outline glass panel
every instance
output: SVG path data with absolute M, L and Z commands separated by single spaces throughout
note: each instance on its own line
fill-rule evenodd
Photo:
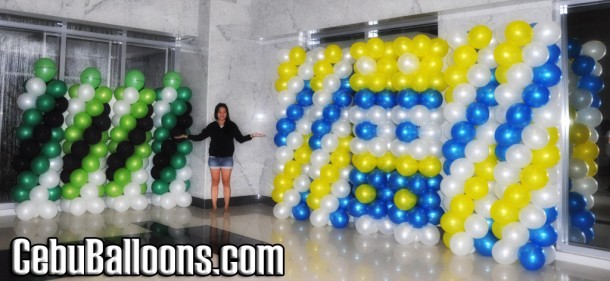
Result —
M 22 112 L 17 106 L 17 97 L 25 91 L 24 82 L 33 77 L 33 66 L 36 60 L 44 56 L 52 59 L 57 62 L 59 55 L 59 39 L 57 35 L 46 34 L 42 32 L 0 28 L 0 153 L 2 160 L 0 164 L 0 202 L 12 202 L 10 190 L 16 183 L 16 174 L 11 165 L 12 160 L 19 151 L 18 141 L 14 135 L 16 129 L 20 123 Z
M 144 75 L 146 80 L 145 87 L 153 88 L 162 87 L 163 77 L 167 71 L 173 70 L 173 56 L 169 50 L 164 48 L 156 48 L 127 44 L 126 63 L 126 72 L 133 69 L 140 70 Z
M 117 55 L 119 53 L 118 44 L 101 41 L 95 41 L 86 39 L 72 38 L 68 38 L 66 45 L 66 58 L 65 77 L 64 81 L 69 85 L 73 84 L 80 83 L 80 73 L 85 69 L 89 67 L 94 67 L 98 69 L 102 76 L 102 81 L 101 85 L 116 87 L 118 83 L 120 60 Z

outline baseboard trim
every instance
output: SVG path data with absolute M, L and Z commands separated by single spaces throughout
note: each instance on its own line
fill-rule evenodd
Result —
M 231 197 L 230 204 L 232 206 L 238 206 L 254 204 L 262 204 L 272 206 L 275 204 L 271 197 L 266 196 L 252 195 L 242 196 Z M 205 199 L 197 197 L 193 197 L 192 205 L 204 209 L 212 209 L 212 199 Z M 218 198 L 217 205 L 218 208 L 224 208 L 224 198 Z

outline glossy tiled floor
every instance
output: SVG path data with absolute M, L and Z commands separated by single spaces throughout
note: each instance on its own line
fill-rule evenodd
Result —
M 309 222 L 296 222 L 292 220 L 278 220 L 273 217 L 271 207 L 262 205 L 232 207 L 230 215 L 220 212 L 212 216 L 210 211 L 194 207 L 169 210 L 153 207 L 143 211 L 130 211 L 121 214 L 108 210 L 100 215 L 86 215 L 78 217 L 63 213 L 53 220 L 18 221 L 15 217 L 0 217 L 0 250 L 8 250 L 13 237 L 28 237 L 32 242 L 45 243 L 47 237 L 58 237 L 60 241 L 77 241 L 85 237 L 146 236 L 155 230 L 150 227 L 150 222 L 168 226 L 165 231 L 170 239 L 182 239 L 185 235 L 185 228 L 208 225 L 240 235 L 270 243 L 282 243 L 285 248 L 285 276 L 271 279 L 280 280 L 609 280 L 610 271 L 557 261 L 537 272 L 526 271 L 519 264 L 509 265 L 496 264 L 493 259 L 473 254 L 463 257 L 454 256 L 443 246 L 439 245 L 430 247 L 421 245 L 405 246 L 396 243 L 392 237 L 379 234 L 372 236 L 361 236 L 353 229 L 339 230 L 328 227 L 320 228 L 311 227 Z M 86 278 L 69 278 L 69 280 L 104 279 L 104 276 Z M 245 277 L 233 277 L 229 279 L 249 280 Z M 1 265 L 0 270 L 8 270 L 8 265 Z M 130 279 L 143 279 L 146 277 L 135 277 Z M 164 278 L 155 276 L 152 280 Z

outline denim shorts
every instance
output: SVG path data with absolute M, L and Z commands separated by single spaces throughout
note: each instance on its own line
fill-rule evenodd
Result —
M 221 157 L 209 156 L 208 162 L 210 169 L 220 169 L 218 168 L 227 169 L 232 169 L 233 165 L 233 157 Z

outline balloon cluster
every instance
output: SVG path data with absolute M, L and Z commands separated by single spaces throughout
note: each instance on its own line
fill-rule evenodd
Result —
M 53 79 L 56 74 L 57 68 L 54 62 L 46 57 L 35 62 L 34 78 L 27 79 L 25 86 L 27 92 L 20 95 L 17 101 L 18 108 L 23 110 L 21 124 L 16 131 L 17 138 L 20 142 L 19 152 L 12 161 L 13 169 L 18 173 L 16 186 L 12 188 L 12 198 L 19 203 L 15 211 L 19 219 L 28 220 L 38 216 L 47 219 L 55 217 L 58 211 L 58 207 L 55 202 L 60 199 L 61 193 L 59 171 L 62 167 L 61 150 L 60 142 L 65 138 L 61 126 L 64 121 L 63 112 L 68 108 L 68 102 L 65 96 L 68 86 L 62 81 Z
M 182 80 L 181 76 L 175 72 L 169 72 L 164 75 L 163 83 L 165 87 L 158 92 L 158 100 L 155 104 L 153 122 L 155 127 L 154 140 L 152 148 L 155 153 L 151 175 L 155 179 L 151 187 L 153 193 L 152 202 L 154 206 L 161 206 L 166 209 L 170 209 L 176 206 L 185 207 L 189 206 L 192 201 L 191 193 L 186 192 L 190 186 L 190 179 L 193 173 L 188 163 L 188 155 L 192 150 L 192 143 L 186 140 L 178 141 L 170 137 L 188 133 L 186 132 L 193 122 L 191 115 L 192 107 L 189 101 L 192 96 L 191 89 L 184 87 L 180 87 Z
M 152 116 L 153 112 L 152 104 L 157 97 L 153 89 L 144 88 L 145 78 L 139 70 L 129 70 L 125 78 L 125 87 L 119 87 L 114 91 L 115 101 L 113 107 L 112 128 L 110 132 L 110 141 L 108 146 L 111 153 L 107 160 L 107 167 L 105 174 L 108 181 L 105 186 L 105 193 L 108 197 L 106 202 L 108 207 L 122 213 L 131 207 L 135 210 L 144 210 L 148 205 L 148 201 L 144 194 L 147 189 L 148 172 L 146 171 L 148 164 L 148 159 L 152 152 L 149 142 L 152 137 L 151 131 L 153 126 Z
M 594 201 L 593 194 L 597 191 L 598 183 L 593 177 L 597 174 L 598 169 L 596 161 L 600 151 L 597 145 L 599 134 L 595 128 L 600 125 L 603 118 L 599 109 L 601 102 L 599 95 L 604 86 L 603 80 L 599 77 L 602 73 L 602 66 L 598 61 L 605 56 L 606 48 L 601 41 L 590 41 L 583 44 L 576 39 L 568 39 L 568 53 L 570 61 L 569 92 L 570 127 L 569 131 L 570 149 L 571 153 L 569 163 L 570 190 L 568 200 L 570 219 L 569 237 L 572 242 L 589 243 L 594 239 L 593 226 L 595 222 L 595 215 L 589 210 L 593 207 Z
M 105 157 L 108 151 L 106 143 L 108 139 L 107 131 L 110 127 L 110 107 L 108 103 L 112 98 L 112 90 L 103 86 L 99 87 L 102 78 L 100 72 L 95 68 L 89 67 L 80 74 L 80 84 L 72 85 L 68 91 L 70 98 L 65 132 L 66 140 L 63 145 L 64 154 L 63 161 L 63 169 L 60 176 L 63 183 L 62 190 L 62 211 L 71 213 L 77 216 L 81 215 L 88 211 L 95 214 L 100 213 L 105 209 L 106 205 L 102 198 L 104 194 L 103 185 L 106 180 L 103 170 L 105 166 Z

